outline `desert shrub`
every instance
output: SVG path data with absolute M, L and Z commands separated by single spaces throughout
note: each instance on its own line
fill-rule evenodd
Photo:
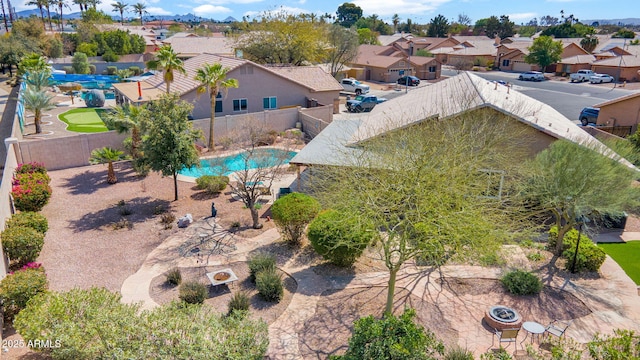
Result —
M 371 315 L 354 321 L 353 334 L 349 341 L 346 353 L 341 356 L 330 356 L 331 360 L 392 359 L 415 360 L 423 360 L 440 358 L 445 349 L 444 344 L 430 331 L 412 321 L 415 317 L 415 310 L 408 308 L 399 316 L 388 314 L 379 319 Z
M 259 272 L 275 270 L 276 266 L 276 260 L 274 256 L 270 254 L 266 253 L 259 253 L 248 259 L 248 265 L 250 272 L 250 280 L 256 282 L 256 276 Z
M 511 294 L 518 295 L 531 295 L 538 294 L 542 289 L 542 282 L 535 274 L 521 270 L 513 270 L 502 277 L 501 281 L 503 285 Z
M 46 218 L 42 215 L 36 212 L 27 211 L 14 214 L 5 224 L 6 228 L 17 227 L 28 227 L 33 229 L 43 234 L 47 233 L 48 227 L 48 222 Z
M 120 214 L 120 215 L 125 216 L 131 215 L 132 213 L 132 211 L 130 207 L 126 204 L 125 200 L 120 200 L 117 204 L 118 210 Z
M 207 287 L 201 283 L 195 282 L 184 282 L 180 285 L 179 292 L 179 298 L 183 301 L 190 304 L 202 304 L 206 298 L 208 294 Z
M 320 205 L 318 201 L 312 197 L 308 195 L 300 193 L 292 193 L 282 197 L 275 201 L 271 208 L 273 219 L 275 223 L 281 230 L 285 239 L 293 243 L 299 243 L 305 228 L 310 221 L 313 220 L 320 210 Z
M 472 352 L 459 346 L 456 346 L 452 348 L 446 351 L 446 352 L 443 359 L 446 360 L 474 360 L 474 356 Z
M 249 310 L 250 306 L 250 299 L 246 292 L 241 291 L 234 293 L 228 305 L 228 316 L 235 312 L 245 312 Z
M 363 223 L 358 219 L 342 212 L 334 210 L 327 210 L 319 214 L 310 224 L 308 230 L 308 237 L 315 251 L 326 259 L 335 264 L 344 267 L 352 265 L 359 257 L 374 237 L 375 231 L 375 227 L 370 223 Z
M 115 230 L 126 229 L 124 228 L 131 230 L 133 227 L 133 223 L 129 221 L 129 220 L 125 218 L 122 218 L 116 222 L 112 223 L 112 228 Z
M 44 241 L 44 234 L 43 234 L 32 228 L 15 226 L 4 230 L 0 235 L 2 241 L 2 245 L 5 253 L 10 259 L 15 261 L 19 266 L 36 260 L 42 248 Z
M 578 235 L 580 235 L 580 241 L 575 270 L 578 272 L 587 271 L 596 272 L 600 267 L 606 258 L 605 252 L 594 244 L 590 238 L 583 233 L 579 233 L 576 229 L 572 229 L 565 234 L 563 241 L 563 248 L 562 257 L 567 259 L 565 264 L 568 271 L 572 265 L 575 252 L 576 244 L 578 240 Z M 551 249 L 555 248 L 556 241 L 558 232 L 555 226 L 549 230 L 549 246 Z
M 164 229 L 171 229 L 173 226 L 174 221 L 175 223 L 176 218 L 175 214 L 174 214 L 170 212 L 166 212 L 161 215 L 161 219 L 160 223 L 164 225 Z
M 89 73 L 91 74 L 95 74 L 97 69 L 95 65 L 91 64 L 89 64 Z
M 528 260 L 535 262 L 536 262 L 540 261 L 544 259 L 544 257 L 541 253 L 537 252 L 533 252 L 535 253 L 530 253 L 526 255 Z
M 268 130 L 270 131 L 266 131 L 259 134 L 257 139 L 256 140 L 256 145 L 258 146 L 273 145 L 276 141 L 278 136 L 278 132 L 274 130 Z
M 228 149 L 233 145 L 234 141 L 231 137 L 223 137 L 219 139 L 218 142 L 225 150 Z
M 180 284 L 182 281 L 181 271 L 176 267 L 173 268 L 167 272 L 166 277 L 166 282 L 170 284 L 175 286 Z
M 197 189 L 201 190 L 205 190 L 212 194 L 216 194 L 222 192 L 226 187 L 229 182 L 229 178 L 226 176 L 205 175 L 196 179 Z
M 271 302 L 279 302 L 284 294 L 284 288 L 282 278 L 282 276 L 274 269 L 260 271 L 256 275 L 256 287 L 261 297 L 265 300 Z
M 593 359 L 605 359 L 609 360 L 626 359 L 636 359 L 640 358 L 640 336 L 636 335 L 633 330 L 629 330 L 615 329 L 613 335 L 607 335 L 597 334 L 592 341 L 587 344 L 589 353 Z
M 131 66 L 127 69 L 129 70 L 136 76 L 140 75 L 142 72 L 140 68 L 141 67 L 135 66 Z
M 575 262 L 575 272 L 581 272 L 585 271 L 592 272 L 597 272 L 600 267 L 606 259 L 606 253 L 601 248 L 594 244 L 587 238 L 586 240 L 581 238 L 577 256 Z M 572 243 L 570 247 L 563 251 L 562 256 L 567 259 L 565 264 L 566 270 L 570 270 L 573 264 L 576 244 Z
M 160 215 L 166 213 L 167 211 L 166 207 L 163 205 L 158 205 L 154 207 L 153 212 L 154 215 Z
M 481 360 L 513 360 L 513 358 L 505 349 L 501 347 L 497 352 L 492 352 L 492 351 L 485 353 L 481 354 L 480 359 Z
M 45 168 L 44 164 L 36 162 L 30 162 L 28 163 L 23 163 L 18 165 L 15 170 L 15 174 L 35 173 L 39 173 L 46 174 L 47 172 L 46 168 Z
M 242 224 L 238 221 L 234 221 L 231 223 L 231 227 L 234 228 L 239 228 L 241 225 Z
M 107 66 L 106 70 L 108 75 L 116 75 L 117 71 L 118 70 L 116 66 Z
M 75 74 L 74 68 L 71 66 L 63 66 L 63 70 L 64 70 L 66 74 Z
M 0 301 L 3 305 L 5 318 L 11 321 L 15 315 L 24 308 L 29 300 L 36 295 L 47 290 L 48 283 L 44 269 L 38 267 L 36 268 L 26 268 L 15 272 L 6 276 L 0 283 Z

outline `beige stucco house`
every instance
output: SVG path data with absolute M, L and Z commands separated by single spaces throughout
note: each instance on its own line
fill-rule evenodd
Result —
M 634 55 L 621 55 L 623 56 L 613 57 L 594 62 L 592 65 L 592 69 L 594 72 L 608 74 L 621 81 L 630 81 L 634 82 L 640 80 L 640 58 Z
M 441 64 L 433 57 L 424 57 L 415 55 L 416 50 L 413 47 L 413 56 L 410 56 L 401 49 L 400 45 L 378 46 L 380 45 L 360 45 L 358 49 L 358 55 L 352 62 L 347 65 L 353 69 L 349 74 L 361 80 L 371 80 L 383 82 L 394 82 L 403 75 L 412 75 L 424 80 L 428 80 L 439 79 L 441 72 Z M 357 72 L 355 69 L 361 69 Z
M 631 133 L 635 133 L 640 122 L 640 93 L 635 93 L 595 105 L 593 106 L 601 109 L 600 110 L 597 120 L 597 125 L 608 126 L 631 126 Z
M 207 64 L 221 63 L 225 67 L 230 69 L 227 76 L 238 80 L 239 88 L 229 88 L 227 94 L 218 94 L 215 112 L 217 116 L 244 114 L 298 106 L 307 107 L 311 101 L 314 105 L 333 105 L 343 87 L 330 75 L 318 66 L 298 67 L 266 67 L 247 60 L 208 54 L 204 54 L 185 60 L 184 65 L 187 75 L 176 73 L 170 87 L 172 92 L 178 92 L 182 99 L 195 105 L 191 116 L 195 119 L 210 117 L 210 99 L 208 94 L 197 95 L 197 89 L 200 85 L 195 79 L 196 70 Z M 141 82 L 142 100 L 138 100 L 138 83 L 122 83 L 114 85 L 117 101 L 138 104 L 151 100 L 161 95 L 166 89 L 162 71 L 150 78 Z

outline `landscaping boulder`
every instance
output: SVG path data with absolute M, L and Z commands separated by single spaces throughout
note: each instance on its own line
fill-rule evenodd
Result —
M 179 218 L 177 223 L 179 228 L 185 228 L 189 226 L 193 221 L 192 215 L 188 213 L 188 214 Z
M 87 92 L 85 100 L 87 107 L 103 107 L 105 103 L 105 96 L 103 91 L 95 89 L 94 89 Z

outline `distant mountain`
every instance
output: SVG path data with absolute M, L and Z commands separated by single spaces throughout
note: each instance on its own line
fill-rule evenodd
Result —
M 144 21 L 163 20 L 170 20 L 182 22 L 191 22 L 214 21 L 226 23 L 233 22 L 237 20 L 230 16 L 221 21 L 213 19 L 200 17 L 190 13 L 183 15 L 144 15 Z M 25 18 L 34 15 L 39 17 L 40 13 L 38 9 L 29 9 L 16 12 L 17 18 Z M 81 12 L 75 12 L 73 13 L 64 13 L 62 18 L 71 20 L 81 18 Z M 112 15 L 112 19 L 115 21 L 120 21 L 120 15 Z M 57 13 L 51 11 L 51 18 L 57 18 Z M 135 15 L 126 17 L 124 19 L 138 19 Z M 46 18 L 46 11 L 45 16 Z
M 633 25 L 635 26 L 640 25 L 640 18 L 625 18 L 623 19 L 604 19 L 586 20 L 582 20 L 580 21 L 584 24 L 589 24 L 589 25 L 595 22 L 599 23 L 601 25 Z

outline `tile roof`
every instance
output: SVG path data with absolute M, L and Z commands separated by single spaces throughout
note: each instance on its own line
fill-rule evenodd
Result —
M 596 59 L 597 58 L 593 55 L 575 55 L 577 56 L 573 56 L 561 59 L 562 60 L 557 63 L 562 64 L 592 64 Z
M 355 59 L 351 62 L 352 64 L 363 65 L 368 65 L 376 67 L 386 68 L 401 60 L 404 60 L 404 57 L 400 57 L 383 55 L 377 55 L 380 53 L 390 48 L 389 46 L 367 45 L 361 45 L 358 49 L 358 54 Z
M 184 61 L 184 67 L 187 72 L 186 76 L 180 73 L 174 73 L 174 80 L 171 84 L 171 91 L 177 91 L 182 95 L 195 89 L 199 86 L 199 82 L 194 79 L 197 69 L 202 67 L 206 63 L 210 64 L 217 63 L 221 63 L 223 67 L 226 67 L 232 70 L 241 66 L 249 62 L 248 60 L 234 58 L 224 57 L 218 55 L 208 54 L 202 54 Z M 152 86 L 156 86 L 164 89 L 165 86 L 162 72 L 160 71 L 159 73 L 144 81 Z
M 605 102 L 594 105 L 593 107 L 599 108 L 614 104 L 628 100 L 638 97 L 640 97 L 640 93 L 633 93 L 618 98 L 606 101 Z
M 507 87 L 493 83 L 469 72 L 465 72 L 458 75 L 428 86 L 418 88 L 402 96 L 377 105 L 375 111 L 354 116 L 351 124 L 343 122 L 332 123 L 324 130 L 333 135 L 342 134 L 330 144 L 321 143 L 332 140 L 321 134 L 317 137 L 322 146 L 315 146 L 315 139 L 292 159 L 292 163 L 319 164 L 340 162 L 341 150 L 352 148 L 348 151 L 357 152 L 357 143 L 382 135 L 387 132 L 408 127 L 433 118 L 445 119 L 467 111 L 486 107 L 492 108 L 557 139 L 564 139 L 592 146 L 605 154 L 610 151 L 601 143 L 550 106 Z M 625 160 L 620 160 L 628 166 L 634 167 Z
M 187 36 L 183 37 L 172 37 L 164 40 L 163 43 L 170 44 L 173 49 L 179 56 L 203 54 L 205 53 L 223 55 L 233 55 L 234 51 L 233 41 L 230 39 L 222 37 L 192 37 Z
M 319 66 L 287 66 L 285 67 L 268 67 L 266 68 L 292 81 L 300 84 L 316 92 L 329 91 L 339 91 L 343 89 L 339 82 L 332 76 L 326 72 Z
M 633 55 L 624 55 L 622 56 L 613 57 L 606 59 L 600 60 L 593 63 L 593 65 L 615 66 L 628 67 L 640 67 L 640 57 Z
M 174 80 L 171 84 L 171 92 L 175 91 L 184 94 L 195 89 L 201 84 L 194 79 L 197 69 L 201 68 L 204 64 L 220 63 L 224 67 L 230 68 L 230 72 L 239 67 L 246 64 L 251 64 L 256 67 L 259 67 L 277 76 L 282 77 L 318 92 L 325 91 L 332 91 L 341 90 L 342 86 L 330 75 L 325 72 L 320 66 L 296 67 L 267 67 L 257 64 L 245 59 L 232 58 L 211 54 L 202 54 L 184 61 L 184 67 L 187 72 L 186 76 L 180 73 L 174 73 Z M 164 84 L 163 73 L 161 72 L 144 81 L 151 86 L 158 87 L 164 89 L 166 85 Z

